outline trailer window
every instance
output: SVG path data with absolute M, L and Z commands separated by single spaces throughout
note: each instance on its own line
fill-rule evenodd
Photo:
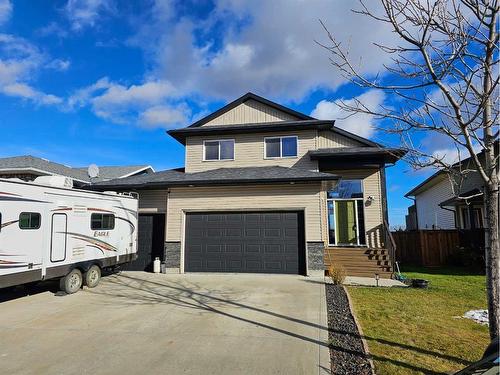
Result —
M 115 216 L 112 214 L 108 214 L 92 213 L 91 218 L 91 229 L 94 230 L 110 230 L 114 229 L 115 225 Z
M 19 216 L 19 228 L 22 229 L 39 229 L 40 227 L 41 221 L 41 217 L 39 213 L 29 212 L 22 212 Z

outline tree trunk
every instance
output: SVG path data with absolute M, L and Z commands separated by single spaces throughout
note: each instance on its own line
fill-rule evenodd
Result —
M 486 185 L 484 191 L 485 197 L 486 219 L 487 228 L 485 228 L 485 249 L 487 293 L 488 300 L 489 326 L 490 336 L 492 340 L 499 336 L 499 306 L 500 302 L 499 295 L 500 271 L 499 256 L 499 203 L 498 178 L 493 178 L 493 184 Z

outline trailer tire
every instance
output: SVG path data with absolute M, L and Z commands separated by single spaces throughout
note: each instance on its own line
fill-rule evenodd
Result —
M 61 278 L 60 283 L 60 289 L 68 294 L 72 294 L 77 292 L 81 288 L 83 281 L 83 279 L 81 271 L 77 269 L 74 269 L 68 273 L 65 277 Z
M 99 266 L 94 264 L 85 272 L 83 280 L 84 280 L 84 285 L 85 285 L 89 288 L 93 288 L 97 286 L 99 284 L 101 276 L 101 270 Z

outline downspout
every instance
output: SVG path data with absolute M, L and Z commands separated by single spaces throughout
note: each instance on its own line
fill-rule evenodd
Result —
M 458 229 L 457 222 L 457 212 L 456 210 L 447 208 L 444 206 L 439 205 L 440 208 L 444 210 L 452 212 L 454 215 L 454 220 L 455 228 Z
M 403 196 L 406 198 L 413 201 L 413 205 L 415 206 L 415 214 L 416 226 L 416 230 L 419 230 L 418 213 L 417 207 L 416 198 L 412 198 L 408 196 Z

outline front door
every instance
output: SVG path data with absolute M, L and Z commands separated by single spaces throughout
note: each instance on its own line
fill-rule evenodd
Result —
M 341 180 L 336 187 L 327 193 L 328 227 L 329 246 L 357 246 L 366 244 L 364 216 L 364 207 L 363 184 L 362 180 Z
M 345 200 L 341 201 L 335 201 L 336 221 L 336 227 L 338 228 L 337 235 L 337 244 L 348 244 L 350 245 L 357 244 L 356 210 L 355 203 L 357 203 L 353 200 Z

